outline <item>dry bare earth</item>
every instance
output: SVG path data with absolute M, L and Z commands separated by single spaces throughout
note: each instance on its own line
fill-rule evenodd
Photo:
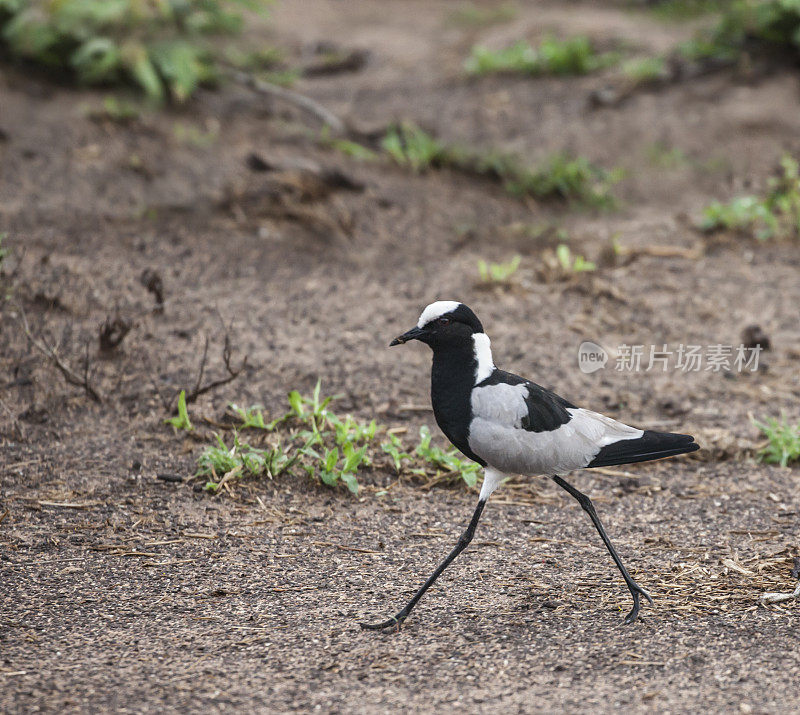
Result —
M 15 294 L 36 330 L 47 328 L 78 366 L 84 340 L 95 342 L 99 324 L 117 311 L 136 323 L 116 357 L 92 362 L 104 403 L 96 406 L 31 352 L 6 305 L 0 334 L 2 400 L 0 707 L 3 711 L 241 709 L 557 711 L 578 710 L 786 712 L 798 708 L 797 604 L 758 607 L 762 590 L 792 590 L 791 562 L 798 552 L 798 472 L 755 464 L 739 447 L 758 441 L 748 416 L 798 412 L 799 288 L 797 245 L 717 241 L 695 260 L 646 256 L 575 283 L 543 283 L 534 276 L 544 245 L 520 235 L 513 224 L 550 221 L 569 230 L 577 250 L 594 259 L 615 233 L 625 246 L 701 246 L 688 220 L 710 199 L 741 193 L 745 179 L 763 182 L 784 150 L 800 151 L 797 78 L 789 69 L 746 83 L 722 73 L 635 97 L 619 108 L 590 110 L 586 98 L 605 78 L 464 80 L 459 65 L 473 41 L 499 45 L 549 29 L 666 48 L 690 31 L 606 6 L 526 3 L 512 23 L 469 31 L 450 23 L 453 2 L 317 2 L 281 2 L 266 33 L 298 60 L 320 39 L 371 52 L 362 72 L 303 80 L 297 88 L 365 127 L 410 117 L 447 139 L 517 150 L 532 161 L 564 148 L 630 171 L 618 190 L 624 206 L 610 215 L 516 201 L 491 185 L 447 172 L 414 177 L 397 168 L 354 163 L 315 145 L 300 114 L 233 88 L 204 96 L 187 111 L 153 116 L 125 127 L 88 119 L 83 108 L 102 96 L 58 89 L 6 69 L 1 73 L 0 218 L 20 263 Z M 426 402 L 428 356 L 422 348 L 386 351 L 387 339 L 410 324 L 421 306 L 438 297 L 463 299 L 477 310 L 492 334 L 497 361 L 575 400 L 638 424 L 677 427 L 720 445 L 710 461 L 676 460 L 616 474 L 585 473 L 574 480 L 593 496 L 626 561 L 657 602 L 634 627 L 619 627 L 629 597 L 583 512 L 545 482 L 501 491 L 488 507 L 475 544 L 429 594 L 399 635 L 362 634 L 356 621 L 393 613 L 449 548 L 471 511 L 475 495 L 402 483 L 379 496 L 393 475 L 375 470 L 357 499 L 298 480 L 241 486 L 217 498 L 156 479 L 156 473 L 191 474 L 199 443 L 173 437 L 162 424 L 169 396 L 194 382 L 204 335 L 211 335 L 211 377 L 222 375 L 220 314 L 234 325 L 235 358 L 250 355 L 245 375 L 199 400 L 191 413 L 218 419 L 228 402 L 261 402 L 277 413 L 289 388 L 310 389 L 319 375 L 327 392 L 343 393 L 340 409 L 413 429 L 433 416 L 398 409 Z M 759 323 L 773 339 L 766 372 L 727 379 L 717 374 L 578 372 L 574 352 L 584 337 L 608 344 L 736 343 L 747 324 Z M 253 174 L 244 161 L 252 151 L 272 161 L 314 160 L 363 181 L 367 189 L 304 198 L 293 177 Z M 520 284 L 511 291 L 485 292 L 474 287 L 476 258 L 503 259 L 523 253 Z M 148 267 L 159 270 L 167 291 L 164 313 L 157 313 L 139 277 Z M 665 170 L 649 160 L 655 142 L 680 149 L 690 160 Z M 219 135 L 211 142 L 179 140 L 175 124 Z

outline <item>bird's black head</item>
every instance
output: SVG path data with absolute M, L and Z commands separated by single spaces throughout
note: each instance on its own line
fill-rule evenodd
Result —
M 402 344 L 411 340 L 419 340 L 429 345 L 433 350 L 451 345 L 466 344 L 473 345 L 472 335 L 484 333 L 482 324 L 472 310 L 464 304 L 454 301 L 437 301 L 427 306 L 422 313 L 416 326 L 391 342 L 390 346 Z

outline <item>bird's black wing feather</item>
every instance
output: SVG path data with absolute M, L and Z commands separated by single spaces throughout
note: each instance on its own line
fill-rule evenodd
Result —
M 554 431 L 573 418 L 566 408 L 576 408 L 571 403 L 552 392 L 530 381 L 515 374 L 495 369 L 491 375 L 476 387 L 482 387 L 500 384 L 518 385 L 523 383 L 527 388 L 527 395 L 524 399 L 528 412 L 522 419 L 522 428 L 527 431 L 534 432 Z
M 691 435 L 659 432 L 645 430 L 641 438 L 618 441 L 603 447 L 587 466 L 589 468 L 620 465 L 659 459 L 695 451 L 700 448 Z

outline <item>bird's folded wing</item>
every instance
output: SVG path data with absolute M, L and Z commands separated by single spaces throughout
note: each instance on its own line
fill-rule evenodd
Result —
M 507 379 L 491 384 L 484 384 L 473 390 L 471 403 L 472 411 L 469 439 L 470 449 L 491 465 L 505 472 L 528 474 L 556 474 L 588 466 L 604 447 L 625 440 L 636 440 L 642 437 L 643 431 L 626 425 L 603 415 L 576 407 L 557 395 L 533 383 L 517 378 L 519 382 Z

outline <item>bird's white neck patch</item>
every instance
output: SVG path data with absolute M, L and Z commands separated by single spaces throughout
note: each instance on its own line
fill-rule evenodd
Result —
M 421 328 L 428 323 L 454 310 L 462 304 L 456 301 L 437 301 L 428 305 L 423 311 L 418 320 L 417 327 Z
M 484 333 L 474 333 L 472 336 L 474 344 L 474 356 L 477 364 L 475 374 L 475 384 L 478 384 L 490 376 L 495 369 L 491 349 L 490 338 Z

